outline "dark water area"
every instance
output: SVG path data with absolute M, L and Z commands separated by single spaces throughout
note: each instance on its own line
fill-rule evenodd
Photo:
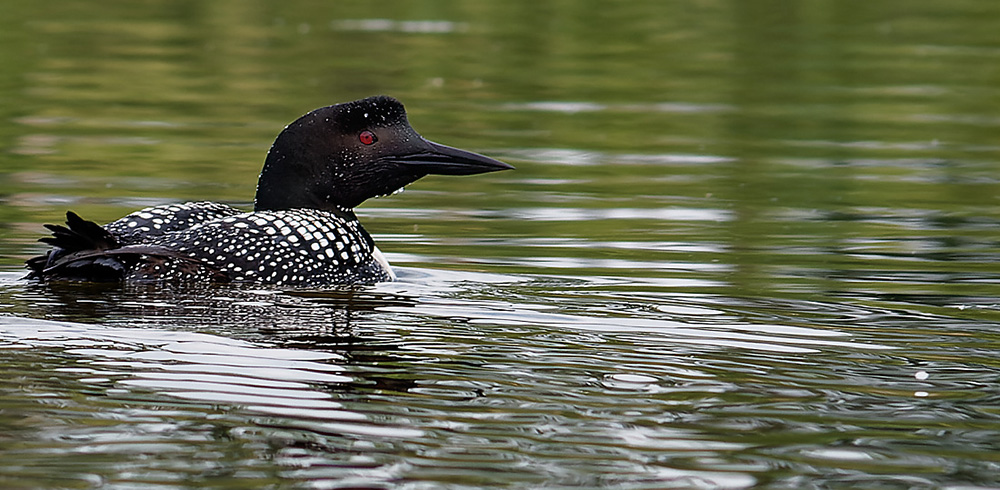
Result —
M 0 22 L 0 294 L 0 487 L 13 489 L 378 488 L 988 489 L 1000 487 L 1000 138 L 1000 3 L 918 2 L 381 2 L 122 2 L 7 5 Z M 429 139 L 501 158 L 518 170 L 470 177 L 429 176 L 396 195 L 363 203 L 357 214 L 398 272 L 399 281 L 371 286 L 302 290 L 254 286 L 168 287 L 34 283 L 23 279 L 22 261 L 45 250 L 36 240 L 69 209 L 102 223 L 149 205 L 207 199 L 249 208 L 266 149 L 284 125 L 313 108 L 381 93 L 402 99 L 414 127 Z

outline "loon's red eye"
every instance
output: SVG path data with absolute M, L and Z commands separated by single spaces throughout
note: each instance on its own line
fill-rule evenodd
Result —
M 364 130 L 359 135 L 359 140 L 365 145 L 370 145 L 377 141 L 377 139 L 374 133 L 368 130 Z

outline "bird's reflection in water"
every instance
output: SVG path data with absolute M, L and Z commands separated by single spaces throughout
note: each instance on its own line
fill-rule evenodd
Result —
M 374 336 L 368 335 L 378 324 L 377 316 L 381 308 L 412 306 L 416 301 L 406 296 L 357 286 L 320 290 L 280 290 L 232 286 L 165 287 L 151 284 L 130 285 L 60 282 L 45 284 L 27 283 L 14 290 L 0 290 L 0 301 L 14 305 L 18 316 L 101 325 L 116 329 L 134 330 L 138 336 L 151 329 L 204 334 L 247 342 L 266 349 L 322 352 L 336 354 L 336 363 L 352 375 L 350 382 L 312 382 L 313 387 L 329 392 L 349 392 L 356 389 L 406 391 L 414 385 L 412 379 L 380 375 L 386 369 L 374 367 L 402 364 L 396 353 L 400 345 L 392 334 Z M 367 334 L 358 334 L 358 323 L 364 323 Z

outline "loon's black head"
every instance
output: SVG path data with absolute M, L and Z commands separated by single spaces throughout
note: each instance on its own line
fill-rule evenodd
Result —
M 280 133 L 269 151 L 259 179 L 255 201 L 255 211 L 301 208 L 348 211 L 369 198 L 391 193 L 429 174 L 467 175 L 514 168 L 507 164 L 478 154 L 433 143 L 420 136 L 409 124 L 402 103 L 388 96 L 378 96 L 321 108 L 308 113 L 289 125 Z

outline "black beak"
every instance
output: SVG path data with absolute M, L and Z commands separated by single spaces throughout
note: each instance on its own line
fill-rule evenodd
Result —
M 394 157 L 393 160 L 422 173 L 429 174 L 452 175 L 469 175 L 504 170 L 513 169 L 513 166 L 476 153 L 454 148 L 424 140 L 427 145 L 426 149 L 410 154 Z

